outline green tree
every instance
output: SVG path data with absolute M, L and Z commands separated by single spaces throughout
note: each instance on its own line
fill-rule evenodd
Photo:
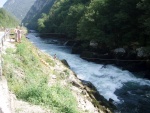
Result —
M 140 38 L 143 31 L 142 30 L 140 26 L 140 24 L 138 20 L 142 13 L 142 10 L 138 9 L 137 6 L 141 0 L 120 0 L 122 1 L 114 0 L 92 0 L 88 7 L 87 6 L 87 10 L 84 15 L 81 19 L 78 26 L 78 30 L 79 38 L 81 39 L 85 39 L 89 40 L 93 39 L 98 40 L 105 43 L 110 44 L 108 45 L 120 46 L 133 41 L 138 41 Z
M 49 14 L 48 15 L 47 13 L 48 17 L 47 19 L 43 19 L 43 17 L 39 19 L 39 23 L 38 24 L 40 32 L 44 32 L 59 33 L 65 33 L 68 37 L 73 38 L 75 38 L 77 34 L 77 25 L 79 20 L 84 13 L 85 8 L 85 4 L 86 4 L 90 1 L 88 0 L 56 0 L 54 4 L 50 10 Z M 44 29 L 41 25 L 45 26 Z M 45 21 L 42 21 L 43 20 Z M 43 28 L 40 28 L 41 27 Z
M 72 38 L 76 38 L 76 37 L 81 40 L 89 40 L 87 41 L 93 40 L 93 39 L 111 46 L 117 46 L 119 47 L 123 45 L 128 45 L 132 42 L 136 41 L 140 43 L 141 45 L 145 45 L 149 42 L 150 32 L 150 15 L 149 17 L 150 11 L 150 4 L 149 0 L 56 0 L 49 12 L 46 16 L 46 19 L 44 16 L 39 19 L 38 24 L 39 28 L 38 26 L 40 32 L 62 33 L 65 33 L 68 37 Z
M 42 18 L 38 19 L 38 30 L 40 31 L 45 28 L 44 21 L 49 17 L 44 13 L 42 13 Z
M 104 30 L 103 30 L 108 23 L 108 19 L 107 21 L 106 16 L 104 12 L 105 1 L 103 0 L 94 0 L 92 1 L 91 2 L 87 8 L 87 10 L 83 16 L 81 18 L 78 25 L 78 35 L 79 39 L 84 40 L 93 40 L 91 39 L 105 41 L 107 40 L 101 37 L 105 37 L 104 34 Z
M 138 7 L 143 12 L 139 19 L 139 23 L 142 25 L 140 26 L 143 31 L 142 33 L 141 40 L 140 40 L 143 44 L 144 46 L 148 46 L 150 43 L 150 31 L 149 33 L 150 29 L 150 14 L 149 16 L 150 12 L 150 6 L 149 8 L 150 4 L 150 1 L 148 0 L 143 0 L 137 5 L 137 9 Z

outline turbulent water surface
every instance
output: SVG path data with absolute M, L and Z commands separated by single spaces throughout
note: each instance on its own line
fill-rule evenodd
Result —
M 77 55 L 71 54 L 71 50 L 70 47 L 67 47 L 63 45 L 57 44 L 49 44 L 49 42 L 56 42 L 57 40 L 52 38 L 46 39 L 38 37 L 37 38 L 35 34 L 30 33 L 27 37 L 29 38 L 29 40 L 41 50 L 52 55 L 56 54 L 57 58 L 61 60 L 62 59 L 66 59 L 71 68 L 77 75 L 80 79 L 92 82 L 100 93 L 102 95 L 108 100 L 110 98 L 114 100 L 114 104 L 118 107 L 119 110 L 115 112 L 122 113 L 150 113 L 150 108 L 149 110 L 150 102 L 150 81 L 145 79 L 135 77 L 132 73 L 126 70 L 122 70 L 112 65 L 107 65 L 104 69 L 102 66 L 104 65 L 93 63 L 94 62 L 89 62 L 80 58 L 79 55 Z

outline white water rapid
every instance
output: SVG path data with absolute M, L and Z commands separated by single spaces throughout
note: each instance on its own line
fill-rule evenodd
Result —
M 41 50 L 52 55 L 56 54 L 57 58 L 61 60 L 62 59 L 66 59 L 72 70 L 77 74 L 78 78 L 82 79 L 83 80 L 90 81 L 97 89 L 100 93 L 102 95 L 103 95 L 108 101 L 110 97 L 112 99 L 117 103 L 123 103 L 124 101 L 122 98 L 121 101 L 115 93 L 115 92 L 117 89 L 121 89 L 124 85 L 125 83 L 130 82 L 135 83 L 141 86 L 143 85 L 143 86 L 145 85 L 149 87 L 150 87 L 150 81 L 145 79 L 135 77 L 132 73 L 126 70 L 122 70 L 112 65 L 108 65 L 104 68 L 101 67 L 104 65 L 93 63 L 94 62 L 89 62 L 80 58 L 78 55 L 75 55 L 70 53 L 71 51 L 68 47 L 52 44 L 48 44 L 48 41 L 53 39 L 41 39 L 40 37 L 36 37 L 35 35 L 30 33 L 27 36 L 31 42 L 35 45 Z M 150 92 L 148 93 L 149 95 L 150 93 Z

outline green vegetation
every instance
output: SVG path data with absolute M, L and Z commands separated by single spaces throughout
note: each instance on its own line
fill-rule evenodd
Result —
M 141 46 L 145 46 L 149 45 L 150 41 L 150 17 L 149 12 L 150 14 L 150 7 L 149 9 L 150 4 L 149 0 L 122 0 L 124 1 L 116 0 L 62 0 L 56 0 L 54 4 L 50 10 L 49 13 L 45 14 L 40 18 L 38 20 L 38 30 L 41 32 L 61 33 L 65 33 L 68 37 L 73 38 L 77 38 L 81 40 L 88 40 L 86 41 L 96 40 L 107 45 L 112 46 L 119 47 L 125 45 L 131 44 L 133 42 L 138 42 Z
M 11 27 L 18 26 L 19 22 L 11 15 L 2 8 L 0 8 L 0 27 L 8 27 L 6 28 Z
M 3 55 L 4 60 L 3 71 L 4 77 L 5 75 L 8 81 L 8 84 L 11 90 L 12 91 L 16 94 L 17 98 L 27 101 L 33 104 L 40 105 L 50 109 L 52 112 L 57 113 L 79 113 L 77 106 L 77 103 L 75 97 L 73 96 L 69 87 L 70 87 L 69 82 L 67 86 L 63 86 L 60 82 L 62 79 L 66 79 L 67 78 L 63 78 L 57 77 L 57 82 L 55 83 L 49 79 L 51 78 L 51 77 L 55 72 L 50 68 L 56 65 L 53 59 L 40 51 L 31 44 L 27 39 L 23 38 L 22 43 L 17 44 L 15 49 L 10 48 L 6 50 L 7 54 Z M 41 60 L 41 59 L 47 62 L 49 66 L 45 65 Z M 66 77 L 68 77 L 70 73 L 66 70 L 63 71 L 67 74 Z M 55 76 L 60 76 L 59 74 Z M 50 86 L 47 84 L 51 84 Z
M 42 16 L 43 17 L 38 20 L 38 30 L 41 32 L 61 33 L 65 33 L 68 37 L 73 38 L 77 36 L 77 26 L 78 22 L 86 9 L 85 5 L 89 3 L 89 0 L 60 0 L 56 0 L 54 4 L 50 10 L 50 11 L 47 16 L 46 14 Z
M 144 24 L 146 19 L 150 18 L 150 16 L 149 16 L 145 17 L 148 7 L 144 9 L 140 9 L 144 7 L 142 6 L 148 4 L 150 5 L 150 3 L 148 3 L 148 0 L 142 0 L 144 1 L 138 0 L 126 0 L 122 1 L 114 0 L 93 0 L 89 5 L 85 14 L 87 16 L 83 16 L 80 21 L 78 27 L 79 36 L 81 39 L 85 38 L 90 40 L 92 39 L 96 39 L 107 44 L 115 46 L 120 46 L 124 45 L 129 44 L 132 42 L 138 42 L 145 46 L 146 44 L 145 40 L 143 40 L 144 38 L 149 37 L 147 33 L 145 32 L 148 30 L 144 29 L 147 27 Z M 144 16 L 145 18 L 140 18 Z

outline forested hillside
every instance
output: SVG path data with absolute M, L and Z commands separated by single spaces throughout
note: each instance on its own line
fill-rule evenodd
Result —
M 16 19 L 2 8 L 0 8 L 0 27 L 13 27 L 18 25 L 19 23 Z
M 60 0 L 56 0 L 53 6 L 48 14 L 49 15 L 44 14 L 43 17 L 38 20 L 38 30 L 41 32 L 45 32 L 60 33 L 64 33 L 70 37 L 71 37 L 75 38 L 77 35 L 77 25 L 81 17 L 83 16 L 86 9 L 86 5 L 88 5 L 90 1 L 91 0 Z
M 56 0 L 54 4 L 48 14 L 43 14 L 42 18 L 38 19 L 38 30 L 41 32 L 63 33 L 65 33 L 68 37 L 73 38 L 77 38 L 83 40 L 93 40 L 93 39 L 101 42 L 102 43 L 108 44 L 114 46 L 120 46 L 128 44 L 132 42 L 137 42 L 141 44 L 139 45 L 145 46 L 149 44 L 150 38 L 150 6 L 150 1 L 148 0 L 122 0 L 124 1 L 116 0 L 91 0 L 93 1 L 87 0 Z

